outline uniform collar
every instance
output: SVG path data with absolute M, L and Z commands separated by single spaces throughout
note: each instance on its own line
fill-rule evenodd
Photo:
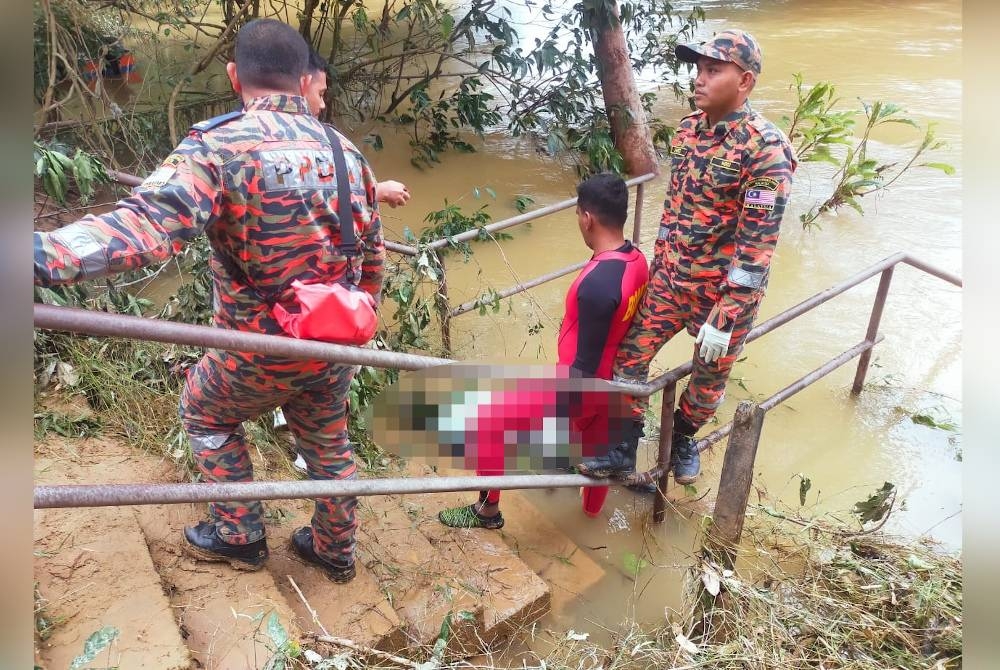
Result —
M 296 95 L 278 94 L 256 97 L 250 100 L 245 106 L 245 111 L 270 111 L 303 114 L 308 113 L 308 106 L 304 97 Z
M 726 134 L 734 127 L 749 117 L 753 112 L 748 100 L 741 107 L 717 122 L 710 129 L 707 119 L 707 114 L 701 112 L 696 125 L 696 132 L 709 132 L 716 137 L 720 137 Z

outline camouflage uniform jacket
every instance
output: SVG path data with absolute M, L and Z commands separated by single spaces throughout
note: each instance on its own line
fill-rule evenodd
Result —
M 51 233 L 34 233 L 34 281 L 43 285 L 73 282 L 135 269 L 167 259 L 181 250 L 183 244 L 205 231 L 214 252 L 210 264 L 213 274 L 216 326 L 274 334 L 283 332 L 260 297 L 278 293 L 288 300 L 292 278 L 308 283 L 335 281 L 345 274 L 346 258 L 338 253 L 339 233 L 337 182 L 328 140 L 323 125 L 309 113 L 304 97 L 277 95 L 252 99 L 244 110 L 199 123 L 154 173 L 106 214 L 87 217 Z M 356 147 L 339 134 L 348 167 L 357 244 L 361 252 L 352 259 L 356 283 L 379 300 L 382 281 L 384 250 L 373 172 Z M 217 257 L 225 253 L 232 263 L 223 265 Z M 240 269 L 242 277 L 232 276 L 227 267 Z
M 699 111 L 683 119 L 671 143 L 669 184 L 654 255 L 654 266 L 669 269 L 675 284 L 695 286 L 710 282 L 718 288 L 720 296 L 708 319 L 709 324 L 723 331 L 731 331 L 738 316 L 758 302 L 766 287 L 769 265 L 779 233 L 780 224 L 789 195 L 796 162 L 791 144 L 780 130 L 746 105 L 709 128 L 706 114 Z

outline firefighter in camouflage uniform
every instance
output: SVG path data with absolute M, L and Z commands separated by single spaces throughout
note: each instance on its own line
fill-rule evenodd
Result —
M 676 483 L 687 484 L 696 481 L 701 466 L 693 435 L 711 419 L 723 400 L 727 378 L 751 328 L 766 287 L 770 264 L 796 165 L 793 149 L 783 132 L 752 109 L 747 100 L 761 72 L 761 53 L 755 38 L 742 30 L 724 30 L 700 45 L 677 45 L 675 52 L 680 61 L 697 64 L 694 99 L 698 111 L 682 119 L 669 149 L 670 176 L 645 298 L 616 356 L 613 380 L 628 383 L 645 383 L 651 362 L 665 343 L 684 328 L 696 339 L 691 377 L 675 412 L 670 466 Z M 612 476 L 648 486 L 652 483 L 648 473 L 634 474 L 638 441 L 642 434 L 646 398 L 632 398 L 635 425 L 631 437 L 609 451 L 607 456 L 584 462 L 578 470 L 595 478 Z
M 210 263 L 214 286 L 214 322 L 217 327 L 276 335 L 284 333 L 270 312 L 265 295 L 288 301 L 291 281 L 330 283 L 343 277 L 350 262 L 355 283 L 379 300 L 385 253 L 375 193 L 376 179 L 361 153 L 345 138 L 337 134 L 346 157 L 355 230 L 361 252 L 349 258 L 341 254 L 337 182 L 329 139 L 321 123 L 310 113 L 304 95 L 309 83 L 307 44 L 293 28 L 273 19 L 248 22 L 236 36 L 235 61 L 226 67 L 234 89 L 243 99 L 244 109 L 197 124 L 164 163 L 110 213 L 85 218 L 51 233 L 34 233 L 35 283 L 46 285 L 78 281 L 123 272 L 168 259 L 198 234 L 206 233 L 213 251 Z M 280 405 L 314 479 L 351 479 L 357 477 L 347 433 L 347 396 L 354 370 L 353 366 L 210 349 L 189 373 L 178 410 L 200 472 L 208 482 L 252 481 L 252 467 L 242 423 Z M 259 569 L 268 555 L 261 502 L 211 503 L 208 520 L 185 529 L 185 548 L 199 558 L 227 562 L 240 569 Z M 317 499 L 311 525 L 293 533 L 293 548 L 304 559 L 320 566 L 336 582 L 354 578 L 355 498 Z

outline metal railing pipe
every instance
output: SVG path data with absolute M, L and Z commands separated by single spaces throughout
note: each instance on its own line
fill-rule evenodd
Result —
M 386 250 L 409 256 L 417 256 L 418 250 L 414 247 L 385 239 L 384 244 Z
M 828 362 L 792 383 L 761 402 L 758 406 L 763 411 L 768 411 L 866 351 L 870 349 L 884 340 L 884 336 L 879 333 L 872 342 L 863 341 L 828 361 Z M 732 421 L 696 441 L 696 449 L 701 452 L 720 441 L 732 432 L 733 425 Z M 664 470 L 660 465 L 647 472 L 655 479 L 663 476 Z M 663 439 L 661 427 L 661 445 Z
M 476 491 L 484 489 L 525 489 L 606 486 L 608 481 L 570 474 L 435 477 L 338 480 L 271 481 L 211 483 L 62 485 L 37 486 L 34 491 L 34 509 L 211 502 L 323 498 L 329 497 Z
M 127 186 L 134 187 L 142 183 L 143 179 L 137 176 L 118 171 L 110 170 L 106 172 L 111 179 Z
M 888 295 L 895 266 L 891 266 L 882 271 L 880 280 L 875 299 L 872 306 L 869 323 L 866 333 L 865 340 L 871 342 L 876 337 L 884 309 L 885 303 Z M 852 388 L 852 395 L 859 395 L 863 387 L 870 363 L 871 350 L 870 348 L 861 354 Z
M 959 275 L 943 270 L 914 257 L 904 252 L 902 262 L 905 263 L 952 284 L 959 287 L 963 287 L 963 280 Z
M 658 441 L 657 464 L 655 468 L 658 473 L 656 478 L 657 486 L 657 494 L 654 499 L 653 516 L 654 523 L 660 523 L 664 520 L 666 512 L 666 494 L 669 482 L 669 465 L 671 457 L 673 428 L 673 417 L 676 398 L 676 384 L 669 384 L 664 390 L 661 401 L 660 422 L 660 433 Z
M 586 266 L 589 261 L 584 261 L 566 267 L 503 290 L 497 293 L 498 299 L 506 298 L 578 270 Z M 477 298 L 477 299 L 464 303 L 450 311 L 449 316 L 454 317 L 477 308 L 481 305 L 483 298 Z
M 884 335 L 877 335 L 872 341 L 863 341 L 832 359 L 822 366 L 814 370 L 771 396 L 758 405 L 763 411 L 769 411 L 781 403 L 860 355 L 871 350 L 877 344 L 881 343 L 884 339 Z
M 491 233 L 535 220 L 544 216 L 573 207 L 577 204 L 577 198 L 572 198 L 497 222 L 472 230 L 461 233 L 448 238 L 444 238 L 430 242 L 427 246 L 437 249 L 453 243 L 465 242 L 476 239 L 483 231 Z M 626 181 L 627 186 L 642 184 L 655 178 L 656 173 L 649 173 Z
M 413 370 L 453 363 L 450 359 L 422 356 L 271 335 L 204 326 L 35 303 L 34 308 L 34 325 L 39 328 L 101 336 L 129 338 L 168 343 L 278 356 L 301 360 L 317 360 L 382 368 L 395 368 Z
M 960 287 L 963 283 L 960 277 L 918 260 L 903 252 L 899 252 L 880 261 L 859 272 L 847 279 L 803 301 L 760 324 L 751 330 L 746 339 L 746 344 L 789 322 L 900 262 L 904 262 Z M 650 395 L 664 388 L 670 383 L 675 382 L 690 374 L 693 365 L 690 361 L 672 369 L 644 384 L 629 385 L 613 384 L 616 388 L 636 396 Z

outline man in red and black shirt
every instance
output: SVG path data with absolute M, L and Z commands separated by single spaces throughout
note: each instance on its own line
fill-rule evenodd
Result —
M 648 266 L 643 253 L 624 238 L 623 229 L 627 217 L 628 199 L 627 186 L 621 178 L 608 172 L 589 177 L 578 186 L 577 222 L 584 241 L 594 253 L 590 261 L 577 276 L 566 296 L 564 317 L 558 339 L 558 365 L 569 367 L 571 376 L 610 379 L 616 352 L 642 299 L 648 278 Z M 504 524 L 499 508 L 500 490 L 480 491 L 479 500 L 472 505 L 443 510 L 438 516 L 447 526 L 501 528 Z M 479 454 L 492 454 L 495 458 L 480 458 L 478 475 L 503 475 L 504 430 L 479 430 L 476 437 Z M 517 402 L 517 398 L 510 398 L 514 411 L 508 418 L 508 423 L 516 423 L 524 412 L 546 412 L 546 402 Z M 496 444 L 483 444 L 494 434 Z M 492 468 L 485 460 L 496 461 Z M 489 415 L 495 419 L 498 413 L 494 412 Z

